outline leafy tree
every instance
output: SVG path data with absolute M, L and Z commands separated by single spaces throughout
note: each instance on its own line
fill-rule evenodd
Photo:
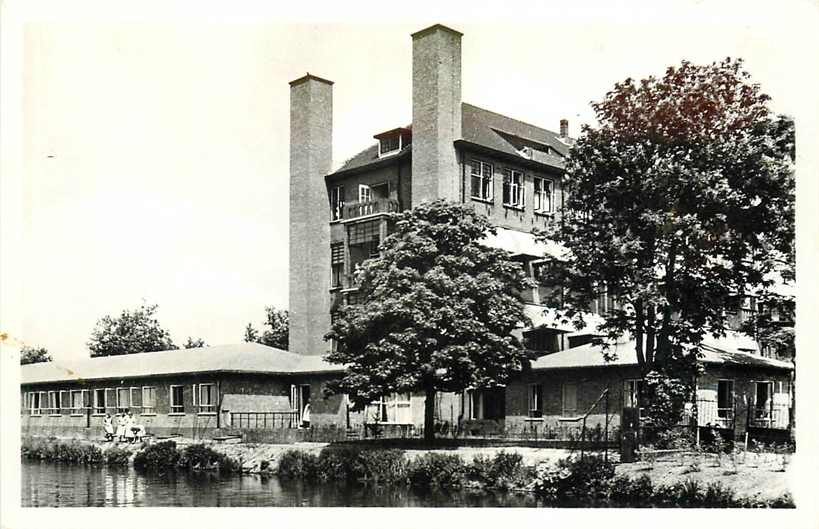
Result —
M 488 233 L 496 232 L 489 222 L 467 205 L 448 203 L 440 199 L 391 216 L 396 228 L 380 245 L 380 256 L 366 261 L 357 269 L 355 277 L 361 303 L 341 307 L 326 339 L 336 340 L 337 348 L 326 357 L 329 362 L 347 365 L 345 376 L 329 384 L 329 391 L 348 394 L 355 409 L 359 410 L 380 397 L 395 392 L 423 392 L 425 396 L 425 439 L 434 438 L 434 405 L 436 392 L 462 391 L 467 388 L 493 388 L 505 384 L 510 375 L 521 370 L 526 353 L 510 332 L 527 321 L 518 292 L 531 286 L 522 269 L 502 251 L 482 246 L 479 241 Z
M 250 343 L 259 343 L 260 339 L 259 332 L 253 327 L 251 323 L 248 323 L 245 329 L 245 332 L 243 340 Z
M 289 312 L 286 310 L 279 310 L 272 306 L 265 306 L 266 317 L 261 334 L 251 323 L 248 323 L 245 329 L 244 341 L 258 343 L 283 350 L 288 350 L 289 330 Z
M 286 310 L 278 310 L 272 306 L 265 306 L 266 317 L 265 326 L 261 338 L 261 343 L 273 347 L 283 350 L 288 350 L 289 330 L 289 312 Z
M 728 59 L 704 67 L 684 62 L 678 67 L 669 67 L 663 77 L 617 83 L 602 102 L 594 103 L 598 127 L 586 126 L 572 148 L 567 162 L 565 186 L 569 194 L 559 220 L 544 236 L 560 242 L 568 250 L 566 260 L 550 268 L 549 280 L 563 287 L 563 314 L 580 326 L 584 325 L 582 313 L 603 287 L 620 302 L 604 318 L 602 342 L 608 343 L 625 334 L 636 338 L 636 355 L 646 381 L 649 415 L 665 425 L 678 419 L 698 363 L 698 347 L 706 333 L 721 335 L 728 329 L 723 309 L 735 295 L 770 286 L 769 273 L 791 260 L 794 248 L 793 120 L 771 114 L 767 105 L 769 99 L 742 69 L 742 61 Z
M 193 348 L 199 348 L 208 346 L 205 341 L 201 338 L 195 338 L 188 336 L 187 340 L 183 346 L 184 349 Z
M 21 365 L 44 362 L 48 362 L 52 361 L 52 358 L 45 347 L 36 347 L 24 346 L 21 348 L 20 361 Z
M 169 332 L 161 327 L 158 320 L 154 317 L 158 306 L 147 304 L 143 301 L 141 305 L 134 309 L 124 309 L 118 318 L 107 315 L 98 320 L 87 345 L 91 351 L 93 357 L 128 354 L 176 349 Z

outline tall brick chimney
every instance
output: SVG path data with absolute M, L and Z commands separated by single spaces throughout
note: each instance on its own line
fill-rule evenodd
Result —
M 453 142 L 461 137 L 461 33 L 441 25 L 437 24 L 413 34 L 412 95 L 412 124 L 413 134 L 412 157 L 412 205 L 444 197 L 454 201 L 459 198 L 458 164 Z
M 290 327 L 289 334 L 289 350 L 298 354 L 313 355 L 323 354 L 329 349 L 323 337 L 330 327 L 330 210 L 324 177 L 332 170 L 332 82 L 309 74 L 290 82 L 290 215 L 289 306 Z
M 564 138 L 568 138 L 569 134 L 569 123 L 567 119 L 561 119 L 560 122 L 560 137 Z

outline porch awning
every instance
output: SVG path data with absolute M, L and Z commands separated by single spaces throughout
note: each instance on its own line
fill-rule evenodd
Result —
M 536 258 L 541 258 L 547 255 L 558 258 L 563 255 L 564 249 L 556 243 L 550 241 L 546 243 L 537 240 L 532 233 L 503 228 L 497 228 L 497 233 L 493 235 L 487 235 L 481 242 L 486 246 L 503 250 L 509 252 L 514 256 L 526 256 Z

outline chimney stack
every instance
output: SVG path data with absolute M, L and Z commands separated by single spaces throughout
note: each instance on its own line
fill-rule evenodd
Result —
M 413 206 L 425 201 L 430 201 L 440 198 L 455 200 L 459 198 L 458 162 L 453 142 L 461 137 L 462 114 L 461 103 L 461 33 L 439 24 L 437 24 L 413 34 L 412 93 L 412 126 L 413 130 L 411 202 Z
M 325 177 L 332 169 L 332 82 L 309 74 L 290 83 L 290 201 L 289 314 L 290 318 L 289 347 L 290 352 L 308 355 L 325 354 L 327 346 L 322 337 L 330 328 L 330 279 L 331 275 L 329 255 L 330 239 L 330 213 Z
M 560 122 L 560 137 L 563 138 L 568 138 L 569 134 L 569 123 L 567 119 L 561 119 Z

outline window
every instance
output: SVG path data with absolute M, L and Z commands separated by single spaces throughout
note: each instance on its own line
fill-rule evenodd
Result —
M 372 198 L 372 189 L 367 185 L 363 184 L 359 184 L 359 195 L 358 199 L 359 203 L 371 202 Z
M 117 388 L 116 393 L 116 407 L 118 413 L 125 413 L 129 411 L 130 405 L 130 392 L 129 388 Z
M 717 403 L 717 413 L 719 418 L 731 419 L 734 411 L 734 393 L 733 380 L 718 380 Z
M 106 410 L 106 396 L 105 389 L 94 389 L 94 414 L 104 414 Z
M 534 418 L 539 418 L 543 416 L 543 402 L 542 398 L 543 388 L 541 384 L 529 384 L 529 417 Z
M 471 196 L 476 199 L 488 201 L 493 201 L 493 170 L 492 165 L 481 161 L 473 160 L 471 163 Z
M 755 383 L 754 412 L 754 417 L 757 419 L 769 419 L 771 415 L 773 404 L 772 400 L 773 394 L 773 382 L 767 381 Z
M 380 139 L 379 144 L 379 156 L 382 156 L 400 150 L 401 146 L 400 135 L 392 136 Z
M 83 410 L 83 391 L 79 390 L 71 391 L 70 398 L 71 414 L 77 415 L 78 414 L 82 414 Z
M 179 385 L 171 385 L 169 393 L 170 397 L 170 413 L 184 413 L 183 394 L 183 386 Z
M 336 186 L 331 188 L 330 194 L 331 214 L 332 221 L 343 219 L 344 199 L 344 186 Z
M 635 408 L 639 408 L 642 400 L 642 380 L 638 379 L 624 381 L 624 407 Z
M 199 384 L 199 413 L 216 413 L 216 385 L 212 383 Z
M 155 414 L 156 398 L 156 391 L 155 387 L 142 387 L 142 414 Z
M 48 408 L 48 413 L 51 415 L 58 415 L 60 412 L 60 393 L 57 391 L 49 391 L 48 394 L 49 403 Z
M 547 179 L 536 177 L 534 179 L 534 211 L 537 213 L 545 213 L 552 212 L 553 194 L 553 182 Z
M 503 202 L 505 206 L 509 206 L 522 208 L 525 204 L 525 195 L 523 183 L 524 179 L 521 172 L 510 169 L 504 169 L 503 194 Z
M 469 418 L 475 420 L 492 420 L 503 419 L 505 416 L 505 388 L 495 388 L 468 390 L 467 395 L 469 400 L 468 405 Z
M 411 407 L 411 395 L 408 393 L 393 393 L 374 402 L 367 407 L 366 413 L 367 419 L 376 422 L 398 424 L 409 424 L 412 422 Z
M 573 383 L 564 383 L 562 387 L 562 414 L 565 416 L 573 416 L 577 414 L 577 386 Z
M 37 416 L 42 415 L 42 407 L 41 392 L 32 392 L 28 394 L 29 402 L 28 400 L 30 415 Z

